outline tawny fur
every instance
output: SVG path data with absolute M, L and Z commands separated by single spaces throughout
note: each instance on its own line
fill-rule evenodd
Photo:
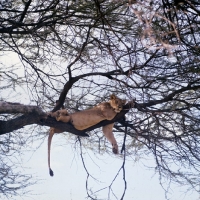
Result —
M 56 118 L 57 121 L 60 121 L 68 123 L 69 122 L 77 129 L 79 130 L 83 130 L 88 128 L 104 120 L 112 120 L 116 115 L 118 113 L 123 109 L 123 105 L 125 105 L 126 100 L 122 100 L 117 97 L 114 94 L 110 96 L 110 101 L 101 103 L 98 105 L 90 109 L 77 112 L 70 114 L 64 108 L 63 110 L 59 110 L 53 113 L 50 113 L 50 116 Z M 102 129 L 105 136 L 112 145 L 113 151 L 113 153 L 117 154 L 118 152 L 118 147 L 117 142 L 112 131 L 114 124 L 114 123 L 105 126 L 104 125 Z M 48 163 L 49 167 L 50 175 L 53 176 L 53 172 L 50 167 L 50 153 L 51 141 L 54 134 L 55 133 L 59 133 L 63 132 L 58 129 L 54 128 L 50 128 L 50 132 L 48 140 Z

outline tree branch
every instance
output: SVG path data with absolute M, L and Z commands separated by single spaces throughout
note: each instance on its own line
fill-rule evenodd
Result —
M 200 85 L 196 85 L 192 87 L 191 84 L 188 84 L 188 86 L 180 88 L 180 89 L 174 91 L 168 95 L 164 98 L 159 100 L 153 100 L 146 103 L 136 103 L 135 108 L 137 108 L 137 109 L 142 111 L 144 108 L 152 106 L 163 103 L 170 101 L 172 101 L 174 97 L 178 94 L 180 94 L 186 91 L 193 90 L 195 91 L 196 90 L 200 89 Z
M 40 115 L 45 115 L 45 114 L 41 109 L 41 108 L 37 106 L 25 105 L 18 103 L 14 103 L 10 102 L 0 101 L 0 114 L 3 113 L 30 113 L 35 112 L 39 114 Z
M 131 106 L 130 107 L 129 102 L 120 113 L 116 115 L 116 117 L 112 120 L 105 120 L 97 124 L 96 125 L 82 131 L 80 131 L 76 129 L 69 123 L 65 123 L 56 121 L 54 118 L 48 116 L 46 113 L 42 112 L 40 108 L 36 106 L 32 106 L 24 105 L 18 103 L 0 102 L 3 104 L 8 106 L 4 107 L 6 106 L 1 106 L 0 109 L 0 113 L 25 113 L 25 114 L 21 116 L 11 120 L 5 121 L 0 120 L 0 135 L 11 132 L 18 129 L 22 128 L 27 125 L 36 124 L 43 126 L 45 126 L 54 127 L 59 129 L 64 132 L 65 131 L 80 136 L 87 136 L 89 135 L 85 133 L 88 131 L 90 131 L 100 127 L 114 122 L 117 121 L 125 115 L 129 110 Z
M 38 107 L 36 106 L 29 106 L 16 103 L 2 102 L 0 102 L 0 113 L 27 113 L 17 118 L 6 121 L 0 121 L 0 135 L 3 134 L 22 128 L 26 125 L 35 124 L 57 128 L 63 131 L 63 132 L 66 131 L 76 135 L 83 136 L 89 136 L 85 133 L 87 132 L 106 125 L 109 124 L 113 123 L 120 120 L 131 108 L 136 108 L 139 110 L 144 111 L 145 108 L 148 107 L 166 102 L 171 101 L 172 101 L 174 96 L 183 92 L 190 90 L 196 90 L 200 88 L 200 85 L 194 85 L 192 88 L 191 84 L 188 84 L 188 86 L 182 88 L 174 91 L 164 98 L 163 99 L 150 101 L 146 103 L 136 103 L 135 101 L 131 101 L 126 104 L 123 108 L 123 110 L 119 113 L 111 120 L 105 120 L 89 128 L 82 131 L 75 129 L 72 125 L 68 123 L 58 122 L 55 119 L 48 116 Z M 64 98 L 66 96 L 65 94 L 72 85 L 73 81 L 72 82 L 68 82 L 69 85 L 65 85 L 65 87 L 60 98 Z

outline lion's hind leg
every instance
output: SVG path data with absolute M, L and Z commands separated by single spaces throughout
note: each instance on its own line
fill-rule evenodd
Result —
M 66 123 L 70 121 L 71 117 L 69 115 L 68 111 L 65 109 L 61 109 L 63 110 L 57 110 L 59 111 L 49 113 L 50 116 L 56 118 L 57 122 L 58 121 L 66 122 Z
M 57 116 L 56 115 L 56 120 L 59 121 L 65 122 L 66 123 L 70 121 L 71 117 L 69 115 L 68 111 L 66 109 L 63 109 L 58 111 L 59 112 Z
M 59 111 L 55 111 L 57 112 L 49 112 L 48 115 L 54 118 L 55 118 L 59 115 Z
M 68 116 L 69 114 L 67 110 L 65 109 L 61 109 L 63 110 L 58 110 L 59 114 L 59 115 L 64 116 Z
M 61 109 L 63 110 L 58 110 L 55 112 L 51 112 L 47 115 L 49 115 L 54 118 L 58 118 L 60 116 L 68 116 L 69 114 L 67 110 L 65 109 Z
M 57 116 L 56 119 L 58 121 L 65 122 L 66 123 L 70 122 L 71 118 L 68 114 L 68 116 L 64 115 L 59 115 L 61 116 Z

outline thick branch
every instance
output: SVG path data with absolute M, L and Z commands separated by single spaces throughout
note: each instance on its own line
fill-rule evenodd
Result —
M 43 111 L 42 113 L 41 109 L 36 106 L 29 106 L 16 103 L 12 104 L 13 103 L 4 102 L 4 105 L 8 105 L 10 106 L 10 108 L 2 108 L 0 109 L 1 113 L 23 113 L 22 112 L 27 113 L 17 118 L 6 121 L 0 121 L 0 135 L 11 132 L 18 129 L 22 128 L 27 125 L 36 124 L 43 126 L 55 127 L 63 131 L 69 132 L 76 135 L 83 136 L 88 136 L 85 132 L 90 131 L 100 127 L 114 122 L 117 121 L 125 115 L 129 110 L 131 103 L 125 106 L 123 111 L 122 111 L 118 114 L 116 116 L 113 120 L 106 120 L 101 122 L 96 125 L 89 128 L 83 131 L 80 131 L 76 129 L 69 123 L 57 122 L 55 119 L 48 116 Z M 12 111 L 11 107 L 14 107 Z
M 47 116 L 47 115 L 36 113 L 38 112 L 31 112 L 33 113 L 28 113 L 14 119 L 13 119 L 6 121 L 0 121 L 0 135 L 14 131 L 22 128 L 27 125 L 36 124 L 43 126 L 46 126 L 58 128 L 58 129 L 72 133 L 79 136 L 89 136 L 83 131 L 79 131 L 74 128 L 71 124 L 66 123 L 58 122 L 53 118 Z
M 36 106 L 25 105 L 18 103 L 14 103 L 2 101 L 0 101 L 0 113 L 13 113 L 11 114 L 16 113 L 30 113 L 35 112 L 41 115 L 45 114 L 41 109 L 40 107 Z
M 116 115 L 114 119 L 110 120 L 105 120 L 83 131 L 79 131 L 75 129 L 72 125 L 68 123 L 58 122 L 53 118 L 49 117 L 43 112 L 42 112 L 40 108 L 36 106 L 24 106 L 26 105 L 5 102 L 1 102 L 0 105 L 0 113 L 26 113 L 26 114 L 15 119 L 14 119 L 7 121 L 0 121 L 0 134 L 2 134 L 10 132 L 16 130 L 25 126 L 25 125 L 36 124 L 44 126 L 46 126 L 58 128 L 61 130 L 69 132 L 76 135 L 83 136 L 87 136 L 86 132 L 87 132 L 114 122 L 118 121 L 132 108 L 136 108 L 139 110 L 144 111 L 145 108 L 148 107 L 163 103 L 165 102 L 172 101 L 175 96 L 176 95 L 184 92 L 190 90 L 198 90 L 200 87 L 200 85 L 197 85 L 193 86 L 189 85 L 185 87 L 184 87 L 173 92 L 164 98 L 159 100 L 150 101 L 146 103 L 139 103 L 133 102 L 133 101 L 126 104 L 121 112 Z M 66 87 L 70 87 L 71 87 L 72 82 L 71 84 Z M 64 99 L 64 95 L 63 93 L 63 97 Z M 66 92 L 68 91 L 63 91 Z
M 29 0 L 25 5 L 25 7 L 24 11 L 23 11 L 21 16 L 19 22 L 23 22 L 24 19 L 30 5 L 32 1 L 33 0 Z
M 0 121 L 0 135 L 11 132 L 15 130 L 21 129 L 22 128 L 27 125 L 36 124 L 38 120 L 38 114 L 36 113 L 28 113 L 14 119 L 13 119 L 6 121 Z

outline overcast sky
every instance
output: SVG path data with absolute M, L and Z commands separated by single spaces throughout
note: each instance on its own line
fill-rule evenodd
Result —
M 49 177 L 47 162 L 47 141 L 44 141 L 40 148 L 33 153 L 27 153 L 23 158 L 23 167 L 30 168 L 23 171 L 33 174 L 33 178 L 38 178 L 42 180 L 39 183 L 30 187 L 32 195 L 27 195 L 22 199 L 47 200 L 64 200 L 68 199 L 77 200 L 86 199 L 87 196 L 86 191 L 86 179 L 87 175 L 84 169 L 80 156 L 80 151 L 74 149 L 74 145 L 67 144 L 66 138 L 63 140 L 63 135 L 56 135 L 53 139 L 51 159 L 52 160 L 51 165 L 54 172 L 54 177 Z M 142 200 L 165 200 L 165 193 L 159 183 L 158 176 L 154 174 L 154 170 L 149 170 L 143 165 L 152 166 L 153 168 L 153 161 L 149 158 L 145 158 L 140 161 L 135 163 L 133 160 L 126 161 L 126 171 L 127 191 L 124 199 L 127 200 L 133 199 Z M 116 175 L 122 164 L 123 160 L 107 154 L 102 156 L 98 155 L 94 155 L 92 151 L 88 150 L 84 155 L 86 166 L 90 173 L 98 180 L 89 179 L 89 186 L 92 187 L 93 191 L 99 190 L 110 185 L 110 184 Z M 168 196 L 170 200 L 198 200 L 198 193 L 189 193 L 185 196 L 184 187 L 180 188 L 172 184 L 171 186 L 170 193 Z M 122 174 L 121 172 L 114 183 L 112 188 L 114 193 L 119 197 L 122 195 L 124 186 Z M 108 199 L 108 189 L 106 189 L 96 194 L 101 199 Z M 19 200 L 23 198 L 17 196 L 14 200 Z M 112 196 L 111 200 L 116 199 Z

